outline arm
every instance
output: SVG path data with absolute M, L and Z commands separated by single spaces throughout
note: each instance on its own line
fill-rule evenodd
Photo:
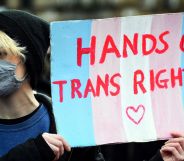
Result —
M 21 144 L 17 146 L 11 150 L 5 155 L 0 158 L 0 161 L 43 161 L 50 161 L 57 160 L 64 152 L 64 150 L 70 151 L 70 146 L 66 143 L 62 137 L 56 134 L 42 133 L 44 134 L 40 135 L 35 139 L 31 139 L 22 144 Z
M 39 136 L 35 139 L 31 139 L 27 141 L 23 144 L 21 144 L 12 149 L 6 154 L 0 158 L 0 161 L 35 161 L 35 160 L 40 161 L 50 161 L 54 160 L 55 156 L 53 152 L 49 147 L 42 137 L 43 136 Z

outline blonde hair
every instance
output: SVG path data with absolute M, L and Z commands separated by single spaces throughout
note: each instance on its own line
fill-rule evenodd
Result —
M 22 54 L 26 52 L 26 48 L 25 47 L 21 47 L 18 42 L 15 41 L 17 40 L 14 40 L 7 35 L 7 34 L 2 31 L 0 31 L 0 57 L 3 57 L 9 55 L 13 55 L 18 56 L 20 57 L 22 62 L 25 62 L 25 56 L 26 55 Z

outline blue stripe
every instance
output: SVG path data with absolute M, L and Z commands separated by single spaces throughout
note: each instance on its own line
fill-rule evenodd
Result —
M 63 103 L 59 103 L 59 90 L 58 85 L 52 84 L 52 96 L 55 116 L 59 133 L 69 142 L 71 146 L 82 146 L 95 145 L 92 117 L 91 99 L 90 95 L 87 99 L 78 99 L 80 98 L 71 99 L 71 87 L 70 80 L 75 78 L 76 79 L 80 79 L 82 85 L 81 90 L 83 94 L 86 82 L 89 77 L 89 56 L 83 56 L 82 67 L 77 67 L 77 46 L 76 44 L 78 36 L 83 38 L 82 47 L 89 47 L 90 42 L 91 30 L 91 23 L 90 19 L 85 21 L 72 21 L 56 22 L 51 24 L 51 81 L 62 80 L 66 80 L 69 82 L 64 87 L 64 99 Z
M 181 55 L 181 68 L 184 68 L 184 51 Z M 182 35 L 184 35 L 184 16 L 183 14 L 182 23 Z M 182 87 L 182 93 L 183 107 L 184 105 L 184 84 Z M 184 74 L 182 71 L 182 80 L 183 78 L 182 82 L 184 82 Z

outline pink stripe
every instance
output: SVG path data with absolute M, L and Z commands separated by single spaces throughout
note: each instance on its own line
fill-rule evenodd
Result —
M 110 96 L 106 97 L 102 89 L 101 95 L 100 99 L 99 97 L 92 98 L 92 103 L 94 123 L 94 129 L 96 144 L 103 144 L 113 142 L 119 142 L 123 141 L 123 137 L 125 140 L 125 134 L 122 122 L 121 107 L 120 95 L 119 93 L 118 97 L 114 97 Z M 106 19 L 108 20 L 97 21 L 99 20 L 94 20 L 92 24 L 92 31 L 91 35 L 95 35 L 97 40 L 96 43 L 96 62 L 95 66 L 90 66 L 90 77 L 92 78 L 93 82 L 96 82 L 97 74 L 99 74 L 104 81 L 105 75 L 108 71 L 109 76 L 111 77 L 114 73 L 119 73 L 120 69 L 120 59 L 116 58 L 115 54 L 108 54 L 104 63 L 99 65 L 99 61 L 101 56 L 102 49 L 105 41 L 106 36 L 109 34 L 112 36 L 114 41 L 117 46 L 118 50 L 120 43 L 121 19 Z M 113 91 L 115 89 L 110 85 L 109 89 Z
M 177 81 L 177 85 L 173 90 L 170 85 L 170 80 L 169 82 L 169 86 L 168 90 L 162 89 L 155 88 L 157 89 L 151 94 L 152 100 L 152 108 L 153 108 L 155 124 L 158 138 L 162 138 L 165 136 L 169 136 L 171 131 L 180 131 L 184 132 L 184 114 L 182 104 L 181 89 L 182 88 L 178 87 L 178 83 Z M 152 24 L 152 32 L 150 32 L 158 38 L 160 33 L 161 33 L 167 30 L 170 31 L 170 35 L 165 36 L 165 38 L 169 45 L 169 50 L 163 54 L 159 55 L 155 53 L 150 56 L 150 69 L 155 69 L 153 70 L 158 71 L 165 68 L 167 70 L 166 74 L 162 75 L 162 79 L 166 78 L 170 78 L 170 68 L 174 67 L 175 68 L 181 67 L 180 66 L 181 62 L 180 57 L 181 57 L 180 53 L 181 53 L 178 46 L 181 35 L 182 20 L 182 16 L 181 14 L 178 14 L 174 15 L 164 15 L 154 16 Z M 163 47 L 163 45 L 158 45 L 159 49 Z

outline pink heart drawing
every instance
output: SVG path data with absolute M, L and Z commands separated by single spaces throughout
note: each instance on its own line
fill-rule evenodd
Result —
M 126 113 L 128 117 L 131 121 L 137 125 L 140 123 L 144 116 L 145 111 L 145 107 L 142 105 L 138 105 L 136 109 L 134 106 L 128 106 L 126 109 Z

